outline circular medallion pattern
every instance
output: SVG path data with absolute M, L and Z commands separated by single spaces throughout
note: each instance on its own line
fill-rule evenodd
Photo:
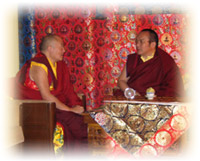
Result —
M 129 32 L 127 38 L 128 36 L 129 41 L 134 42 L 137 34 L 136 31 L 133 30 Z
M 143 105 L 141 108 L 141 117 L 142 117 L 147 120 L 155 120 L 158 115 L 159 111 L 159 108 L 155 105 L 151 105 L 145 104 L 147 105 Z
M 101 47 L 105 44 L 105 42 L 104 38 L 100 37 L 97 39 L 97 44 L 100 48 Z
M 117 31 L 115 31 L 111 33 L 110 37 L 113 42 L 116 42 L 120 40 L 121 36 L 119 32 Z
M 111 50 L 107 48 L 103 51 L 103 53 L 104 57 L 106 61 L 107 61 L 111 59 L 113 55 Z
M 72 84 L 75 84 L 77 80 L 75 75 L 71 74 L 70 76 L 70 80 Z
M 111 75 L 116 78 L 118 78 L 121 73 L 121 69 L 120 71 L 119 67 L 115 66 L 116 67 L 113 67 L 111 71 Z
M 126 60 L 128 55 L 130 54 L 129 50 L 126 48 L 122 48 L 119 53 L 119 55 L 121 59 Z
M 145 144 L 145 145 L 141 147 L 139 152 L 141 156 L 145 157 L 152 156 L 157 156 L 158 153 L 157 150 L 153 145 L 149 144 Z
M 89 9 L 85 8 L 83 10 L 82 8 L 81 14 L 83 18 L 86 18 L 90 16 L 91 12 Z
M 172 137 L 171 133 L 166 130 L 161 130 L 163 131 L 158 131 L 155 135 L 155 142 L 160 146 L 165 147 L 169 146 L 172 141 Z
M 124 23 L 128 21 L 129 19 L 128 15 L 120 15 L 119 18 L 120 21 Z
M 67 34 L 69 30 L 67 26 L 66 25 L 62 25 L 60 28 L 60 33 L 63 34 Z
M 84 62 L 82 58 L 80 57 L 78 57 L 75 61 L 76 66 L 78 67 L 82 67 L 84 64 Z
M 74 29 L 75 33 L 79 34 L 82 33 L 83 30 L 81 25 L 77 24 Z
M 54 30 L 52 26 L 47 26 L 45 29 L 45 33 L 48 34 L 53 34 Z
M 176 131 L 182 131 L 186 129 L 187 125 L 187 121 L 184 116 L 180 115 L 181 114 L 177 114 L 173 116 L 172 116 L 170 124 L 171 128 Z
M 154 16 L 152 22 L 153 20 L 153 23 L 157 26 L 159 26 L 163 24 L 163 17 L 162 16 L 158 14 L 159 15 Z
M 91 43 L 88 41 L 84 41 L 82 45 L 82 48 L 87 51 L 90 50 L 91 46 Z
M 111 110 L 113 114 L 113 116 L 119 117 L 123 117 L 127 112 L 127 105 L 125 104 L 117 104 L 113 103 L 112 105 L 111 103 Z
M 132 128 L 131 129 L 137 133 L 143 132 L 141 131 L 143 130 L 145 126 L 144 121 L 140 116 L 130 116 L 127 120 L 128 125 Z
M 173 15 L 170 19 L 170 24 L 173 26 L 179 26 L 177 25 L 181 24 L 181 20 L 179 16 L 175 15 Z
M 88 73 L 86 73 L 83 78 L 83 81 L 85 85 L 90 85 L 93 81 L 93 77 Z
M 41 10 L 40 9 L 37 13 L 37 17 L 40 19 L 46 18 L 45 17 L 45 12 Z
M 72 41 L 68 43 L 68 49 L 72 51 L 75 50 L 76 46 L 75 42 Z
M 104 80 L 105 74 L 105 72 L 104 71 L 100 71 L 98 74 L 98 78 L 100 81 Z
M 128 146 L 127 145 L 129 142 L 129 136 L 127 132 L 123 131 L 116 131 L 113 135 L 112 137 L 118 142 L 116 143 L 120 143 L 118 144 L 122 145 L 122 147 Z
M 179 63 L 181 59 L 181 55 L 178 53 L 180 52 L 174 51 L 170 54 L 171 56 L 177 64 L 178 63 Z
M 162 44 L 166 45 L 170 45 L 172 42 L 172 38 L 170 34 L 169 33 L 165 33 L 161 36 L 161 40 Z

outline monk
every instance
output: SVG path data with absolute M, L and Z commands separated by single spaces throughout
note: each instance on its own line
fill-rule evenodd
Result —
M 41 53 L 39 53 L 33 58 L 27 61 L 25 65 L 22 68 L 17 74 L 15 79 L 17 91 L 17 99 L 41 99 L 50 101 L 55 102 L 56 106 L 56 121 L 62 124 L 64 128 L 64 144 L 70 149 L 71 145 L 76 143 L 86 145 L 87 139 L 87 125 L 83 123 L 83 118 L 80 114 L 84 111 L 81 100 L 74 91 L 73 86 L 70 81 L 69 71 L 66 64 L 63 60 L 63 56 L 65 51 L 63 40 L 59 36 L 55 35 L 48 35 L 43 38 L 41 45 Z
M 145 96 L 146 90 L 150 87 L 154 88 L 156 96 L 174 97 L 178 97 L 183 96 L 184 92 L 183 82 L 182 79 L 181 74 L 178 67 L 172 57 L 164 51 L 158 47 L 158 37 L 156 32 L 150 29 L 145 29 L 140 32 L 136 38 L 136 45 L 137 53 L 128 55 L 127 61 L 121 74 L 118 79 L 118 85 L 120 89 L 113 94 L 116 95 L 123 95 L 126 88 L 131 88 L 135 90 L 137 95 Z

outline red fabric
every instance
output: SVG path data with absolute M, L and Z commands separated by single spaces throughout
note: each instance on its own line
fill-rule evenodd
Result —
M 41 95 L 39 91 L 40 90 L 35 90 L 26 86 L 24 86 L 25 78 L 27 77 L 25 77 L 27 73 L 27 69 L 29 69 L 30 63 L 32 61 L 39 62 L 37 63 L 42 63 L 46 65 L 48 69 L 48 77 L 50 76 L 53 82 L 54 88 L 55 89 L 50 92 L 62 102 L 70 107 L 74 105 L 82 105 L 82 101 L 79 98 L 74 91 L 73 86 L 70 81 L 68 68 L 67 67 L 64 61 L 57 62 L 57 81 L 55 77 L 48 61 L 44 55 L 42 55 L 42 56 L 34 58 L 28 61 L 22 68 L 18 73 L 16 77 L 17 98 L 22 99 L 42 99 Z
M 144 96 L 146 93 L 146 89 L 150 87 L 154 88 L 157 96 L 168 96 L 175 97 L 182 96 L 184 87 L 183 88 L 183 83 L 179 69 L 175 63 L 172 57 L 170 56 L 164 51 L 158 48 L 154 57 L 148 61 L 144 62 L 141 60 L 140 56 L 136 54 L 132 54 L 128 56 L 127 65 L 127 76 L 131 76 L 127 83 L 129 87 L 133 88 L 134 89 Z
M 85 93 L 87 101 L 87 110 L 91 110 L 101 106 L 104 96 L 108 95 L 112 95 L 113 88 L 117 86 L 117 80 L 126 62 L 128 55 L 136 52 L 135 39 L 138 33 L 143 29 L 150 28 L 157 32 L 159 39 L 159 47 L 165 50 L 174 59 L 181 70 L 184 79 L 188 76 L 186 69 L 185 59 L 187 55 L 186 50 L 187 37 L 184 34 L 187 28 L 188 23 L 187 18 L 184 14 L 135 14 L 133 10 L 130 14 L 120 15 L 120 6 L 116 5 L 103 7 L 100 14 L 95 6 L 88 6 L 84 7 L 71 5 L 69 10 L 66 6 L 58 7 L 51 7 L 51 8 L 39 6 L 35 7 L 35 13 L 34 28 L 36 31 L 36 47 L 37 51 L 40 51 L 39 47 L 43 36 L 50 34 L 56 34 L 62 37 L 65 45 L 66 51 L 64 57 L 64 61 L 67 62 L 71 76 L 71 81 L 74 86 L 74 90 L 78 93 Z M 100 19 L 102 13 L 107 19 Z M 183 81 L 187 83 L 188 79 Z

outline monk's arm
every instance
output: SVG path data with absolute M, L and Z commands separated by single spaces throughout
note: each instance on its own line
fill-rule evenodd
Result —
M 127 82 L 129 78 L 129 77 L 126 76 L 126 65 L 125 65 L 122 71 L 120 76 L 119 76 L 117 84 L 119 88 L 123 91 L 127 88 L 128 88 L 128 86 Z
M 129 87 L 127 83 L 130 77 L 127 77 L 126 70 L 126 65 L 125 65 L 122 71 L 120 76 L 119 76 L 117 84 L 120 89 L 124 92 L 126 88 L 130 88 Z M 136 95 L 140 96 L 140 92 L 139 94 L 137 90 L 136 92 Z
M 45 100 L 51 101 L 56 103 L 56 107 L 61 110 L 74 112 L 77 113 L 82 113 L 84 110 L 82 106 L 76 106 L 73 108 L 71 108 L 64 104 L 60 101 L 53 95 L 50 93 L 48 79 L 47 74 L 44 69 L 39 66 L 32 66 L 32 67 L 30 71 L 30 75 L 31 77 L 35 82 L 38 87 L 42 97 Z

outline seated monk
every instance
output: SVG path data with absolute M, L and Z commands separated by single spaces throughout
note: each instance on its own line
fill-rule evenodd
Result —
M 21 99 L 41 99 L 50 101 L 55 102 L 56 106 L 56 121 L 62 124 L 64 128 L 64 145 L 69 149 L 74 145 L 78 143 L 80 146 L 83 145 L 85 146 L 87 142 L 87 125 L 83 123 L 83 118 L 80 114 L 85 111 L 81 101 L 74 91 L 73 86 L 70 81 L 69 71 L 66 64 L 63 60 L 63 56 L 65 51 L 63 40 L 59 36 L 55 35 L 48 35 L 43 38 L 41 45 L 41 52 L 43 53 L 38 53 L 35 57 L 27 61 L 20 71 L 16 75 L 15 81 L 17 92 L 16 98 Z
M 144 29 L 137 35 L 136 40 L 136 45 L 137 53 L 128 55 L 127 61 L 121 74 L 118 79 L 118 85 L 121 89 L 114 92 L 114 95 L 124 95 L 125 88 L 131 88 L 135 90 L 137 95 L 145 96 L 146 90 L 151 86 L 155 91 L 156 96 L 174 97 L 178 97 L 183 96 L 184 92 L 183 81 L 178 67 L 172 57 L 164 51 L 158 47 L 158 36 L 154 30 L 148 29 Z

